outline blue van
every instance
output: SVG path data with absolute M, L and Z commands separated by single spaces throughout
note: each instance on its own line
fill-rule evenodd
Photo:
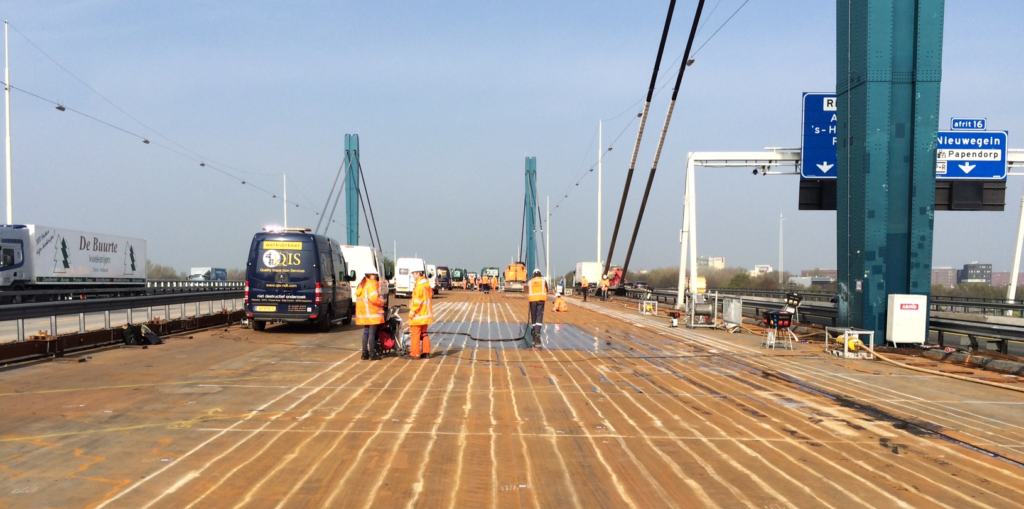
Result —
M 436 278 L 436 283 L 437 287 L 449 291 L 452 289 L 452 280 L 450 276 L 449 270 L 447 266 L 437 266 L 435 274 Z
M 327 332 L 335 320 L 340 318 L 343 324 L 350 324 L 355 311 L 351 295 L 350 282 L 354 280 L 354 271 L 349 271 L 341 253 L 341 244 L 325 236 L 312 234 L 309 229 L 283 229 L 256 233 L 252 241 L 246 266 L 245 309 L 254 331 L 262 331 L 268 322 L 309 323 L 315 325 L 320 332 Z

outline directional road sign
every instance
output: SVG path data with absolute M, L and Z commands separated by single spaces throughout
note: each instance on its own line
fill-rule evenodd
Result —
M 1007 140 L 1007 131 L 939 131 L 936 158 L 936 177 L 942 179 L 1005 179 L 1007 175 L 1006 144 Z
M 801 178 L 822 179 L 836 178 L 837 146 L 837 122 L 836 93 L 803 93 L 803 118 L 801 164 Z
M 956 131 L 985 131 L 987 128 L 987 119 L 981 118 L 957 118 L 955 117 L 951 119 L 950 125 L 950 129 Z

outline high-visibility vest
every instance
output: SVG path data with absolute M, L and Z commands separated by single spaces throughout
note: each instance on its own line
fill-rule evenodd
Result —
M 600 283 L 600 286 L 602 290 L 606 290 L 609 288 L 610 282 L 606 279 L 602 279 Z
M 543 278 L 538 276 L 530 280 L 528 284 L 528 299 L 530 302 L 539 301 L 545 301 L 547 298 L 547 287 L 546 280 Z
M 581 280 L 581 286 L 582 288 L 586 288 L 590 285 L 589 284 L 586 278 L 584 276 Z
M 425 278 L 420 278 L 416 283 L 412 295 L 409 307 L 410 313 L 410 325 L 426 325 L 434 322 L 432 311 L 432 298 L 433 292 L 430 286 L 429 280 Z
M 355 320 L 357 325 L 368 325 L 381 324 L 385 322 L 384 307 L 384 300 L 379 293 L 379 282 L 365 277 L 356 289 L 356 313 Z
M 567 310 L 567 306 L 563 298 L 559 295 L 555 300 L 554 306 L 554 310 L 560 312 Z

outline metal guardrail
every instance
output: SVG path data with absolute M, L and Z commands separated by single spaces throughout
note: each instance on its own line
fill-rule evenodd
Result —
M 14 291 L 10 290 L 0 290 L 0 302 L 9 302 L 13 300 L 32 301 L 44 301 L 77 300 L 94 298 L 112 298 L 137 295 L 149 295 L 173 293 L 236 290 L 243 290 L 245 281 L 199 281 L 177 280 L 148 280 L 145 285 L 107 286 L 85 287 L 73 289 L 38 289 Z
M 929 330 L 938 334 L 938 342 L 943 345 L 946 334 L 967 337 L 975 350 L 980 349 L 979 339 L 996 342 L 1000 353 L 1008 353 L 1009 343 L 1024 343 L 1024 326 L 933 317 L 929 320 Z M 726 290 L 718 289 L 719 296 L 743 296 L 743 309 L 753 310 L 753 316 L 760 316 L 763 311 L 779 309 L 783 302 L 784 291 L 744 290 Z M 838 311 L 834 303 L 804 300 L 797 308 L 796 321 L 800 323 L 828 326 L 836 326 L 838 322 Z M 999 310 L 1024 311 L 1024 305 L 998 302 L 967 302 L 953 299 L 943 300 L 932 303 L 931 309 L 935 311 L 944 311 L 936 308 L 970 308 L 983 306 Z M 655 300 L 675 305 L 678 292 L 674 289 L 658 289 L 650 291 L 642 290 L 625 290 L 628 298 Z M 832 295 L 819 292 L 814 295 Z M 801 293 L 806 299 L 807 293 Z M 712 294 L 717 290 L 709 290 Z
M 242 289 L 220 290 L 212 289 L 208 291 L 172 293 L 126 297 L 17 304 L 13 304 L 0 306 L 0 321 L 17 321 L 17 335 L 15 341 L 25 341 L 25 320 L 49 317 L 51 334 L 56 335 L 57 327 L 57 318 L 62 316 L 79 315 L 79 333 L 86 333 L 85 314 L 104 313 L 104 328 L 110 329 L 110 312 L 126 311 L 128 322 L 134 323 L 133 310 L 146 309 L 145 321 L 153 320 L 153 308 L 164 307 L 164 317 L 170 316 L 170 306 L 181 305 L 181 316 L 185 315 L 185 304 L 196 304 L 198 316 L 199 303 L 210 302 L 211 313 L 215 308 L 214 302 L 220 301 L 220 309 L 234 310 L 234 300 L 244 296 Z M 231 306 L 226 305 L 230 299 Z

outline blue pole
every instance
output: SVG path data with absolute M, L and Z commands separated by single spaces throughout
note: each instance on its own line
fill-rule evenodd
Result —
M 347 166 L 346 171 L 348 176 L 345 183 L 346 191 L 346 244 L 355 246 L 359 244 L 359 144 L 358 134 L 346 135 L 345 140 L 346 162 Z
M 536 218 L 537 206 L 536 183 L 536 157 L 527 157 L 525 164 L 526 168 L 525 177 L 526 209 L 526 260 L 527 278 L 532 277 L 533 272 L 537 265 L 536 234 Z

